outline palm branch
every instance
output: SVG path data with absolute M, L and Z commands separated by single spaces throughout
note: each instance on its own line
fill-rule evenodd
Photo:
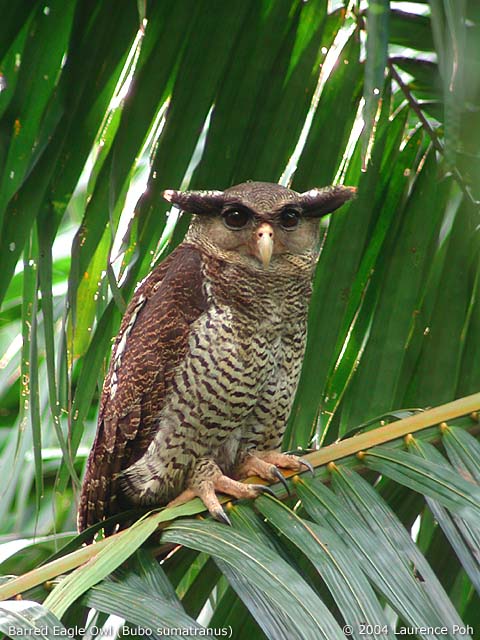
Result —
M 475 637 L 478 614 L 479 447 L 478 442 L 479 319 L 479 11 L 473 0 L 409 3 L 372 0 L 367 8 L 356 2 L 266 0 L 225 3 L 216 0 L 151 3 L 57 2 L 3 2 L 0 30 L 0 301 L 0 463 L 5 479 L 0 498 L 2 573 L 1 598 L 23 597 L 0 604 L 0 628 L 40 629 L 50 638 L 54 627 L 101 626 L 112 613 L 126 619 L 123 635 L 171 627 L 231 628 L 232 637 L 344 638 L 350 624 L 352 637 L 387 637 L 395 629 L 407 637 Z M 135 284 L 182 239 L 188 221 L 163 203 L 159 194 L 166 188 L 221 188 L 250 178 L 279 181 L 301 191 L 333 182 L 358 185 L 359 198 L 325 227 L 311 308 L 307 355 L 284 446 L 308 448 L 315 475 L 290 478 L 291 496 L 275 485 L 276 498 L 261 497 L 252 504 L 230 504 L 231 529 L 202 518 L 198 503 L 147 514 L 126 531 L 85 548 L 74 532 L 75 495 L 94 430 L 96 407 L 112 339 Z

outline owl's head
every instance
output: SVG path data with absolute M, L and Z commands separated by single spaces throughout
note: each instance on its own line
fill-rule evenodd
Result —
M 278 184 L 252 181 L 233 186 L 223 191 L 183 191 L 168 190 L 163 193 L 163 197 L 184 211 L 194 214 L 189 235 L 205 246 L 215 247 L 223 255 L 230 255 L 234 258 L 252 266 L 256 264 L 265 268 L 285 255 L 311 255 L 315 250 L 318 240 L 318 227 L 320 218 L 334 211 L 356 194 L 353 187 L 337 186 L 312 189 L 303 193 L 299 193 Z

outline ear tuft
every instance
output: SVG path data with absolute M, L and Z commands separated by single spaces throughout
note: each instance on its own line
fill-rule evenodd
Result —
M 216 213 L 222 209 L 225 199 L 224 192 L 215 190 L 207 191 L 180 191 L 169 189 L 164 191 L 162 195 L 164 199 L 186 212 L 200 215 Z
M 314 188 L 300 195 L 300 203 L 303 209 L 304 215 L 310 217 L 321 217 L 330 213 L 336 210 L 346 202 L 356 197 L 357 188 L 353 187 L 339 185 L 322 188 Z

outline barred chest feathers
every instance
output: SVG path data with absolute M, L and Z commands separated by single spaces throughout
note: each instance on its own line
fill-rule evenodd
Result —
M 273 279 L 262 272 L 246 272 L 233 265 L 203 254 L 202 259 L 203 288 L 208 308 L 192 325 L 185 359 L 177 368 L 166 404 L 158 416 L 159 428 L 145 455 L 124 473 L 124 486 L 132 501 L 147 504 L 170 499 L 179 492 L 196 459 L 212 454 L 224 473 L 231 474 L 244 451 L 253 448 L 261 450 L 280 447 L 298 382 L 306 340 L 306 322 L 314 261 L 310 256 L 299 273 L 298 267 L 276 275 Z

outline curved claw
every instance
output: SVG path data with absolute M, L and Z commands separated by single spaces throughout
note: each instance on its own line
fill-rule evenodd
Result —
M 282 483 L 286 490 L 289 496 L 291 495 L 290 489 L 286 480 L 282 473 L 280 472 L 278 468 L 274 466 L 272 470 L 272 474 Z
M 250 487 L 253 488 L 261 493 L 266 493 L 272 496 L 272 497 L 276 498 L 276 496 L 274 492 L 269 486 L 265 485 L 255 484 L 251 484 Z
M 229 518 L 225 512 L 222 508 L 221 508 L 214 511 L 210 511 L 211 514 L 214 519 L 221 523 L 225 524 L 229 526 L 232 526 Z
M 311 464 L 311 463 L 302 458 L 299 457 L 298 459 L 299 463 L 303 465 L 309 470 L 312 475 L 314 475 L 314 468 Z

